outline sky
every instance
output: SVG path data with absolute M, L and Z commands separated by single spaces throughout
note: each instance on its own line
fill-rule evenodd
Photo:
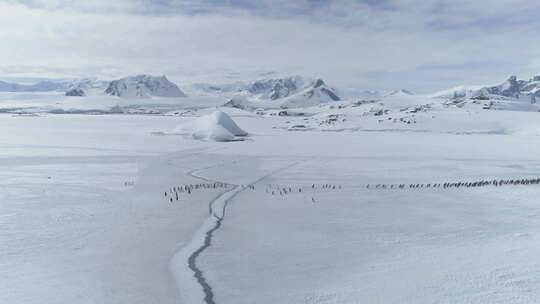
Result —
M 526 0 L 296 0 L 92 0 L 0 0 L 0 79 L 97 77 L 105 80 L 133 74 L 164 74 L 180 85 L 196 82 L 216 83 L 288 75 L 301 75 L 324 78 L 331 86 L 381 90 L 405 88 L 419 93 L 436 91 L 459 85 L 497 84 L 513 74 L 525 80 L 540 72 L 540 44 L 536 39 L 540 21 L 540 2 Z

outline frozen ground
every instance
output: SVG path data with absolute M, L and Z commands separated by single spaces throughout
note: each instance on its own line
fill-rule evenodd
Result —
M 372 105 L 339 109 L 311 109 L 308 117 L 282 117 L 229 111 L 239 126 L 250 134 L 246 141 L 227 143 L 199 141 L 182 136 L 163 135 L 194 117 L 100 115 L 49 115 L 37 117 L 0 116 L 0 274 L 0 303 L 205 303 L 210 287 L 213 303 L 534 303 L 540 300 L 539 234 L 540 224 L 539 185 L 449 189 L 366 190 L 365 183 L 426 183 L 540 176 L 540 139 L 536 112 L 483 111 L 474 105 L 461 108 L 439 108 L 415 114 L 416 123 L 406 124 L 398 119 L 413 114 L 401 112 L 389 102 L 384 106 L 391 111 L 383 118 L 366 113 Z M 217 181 L 229 184 L 228 188 L 195 191 L 170 204 L 163 192 L 177 185 Z M 287 195 L 266 193 L 269 185 L 304 189 Z M 304 132 L 289 131 L 289 126 L 307 118 L 311 129 Z M 331 114 L 342 114 L 347 120 L 327 126 L 319 124 Z M 205 249 L 193 255 L 204 243 L 210 229 L 211 237 Z M 322 189 L 321 184 L 336 185 L 342 189 Z M 194 277 L 194 267 L 203 279 Z

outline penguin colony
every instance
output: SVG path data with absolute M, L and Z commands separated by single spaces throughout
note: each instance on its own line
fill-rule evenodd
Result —
M 167 201 L 171 203 L 175 201 L 179 201 L 182 195 L 191 195 L 195 191 L 205 190 L 220 189 L 226 189 L 231 185 L 223 183 L 218 182 L 214 183 L 209 183 L 187 184 L 172 187 L 164 192 L 164 196 Z M 251 190 L 255 190 L 255 185 L 242 185 L 242 187 Z
M 374 190 L 394 190 L 417 189 L 450 189 L 471 188 L 486 187 L 490 186 L 495 187 L 526 185 L 536 185 L 540 184 L 540 178 L 523 178 L 519 179 L 499 179 L 471 181 L 465 181 L 438 183 L 396 184 L 367 184 L 362 188 Z M 306 193 L 310 191 L 320 190 L 327 191 L 337 191 L 343 188 L 341 185 L 331 184 L 313 184 L 310 186 L 298 186 L 288 185 L 268 184 L 265 188 L 265 193 L 274 196 L 284 196 L 296 193 Z M 187 184 L 173 187 L 164 192 L 164 196 L 167 201 L 171 203 L 180 200 L 182 195 L 191 195 L 193 191 L 217 189 L 224 189 L 232 186 L 224 183 L 217 182 L 211 183 Z M 247 190 L 256 190 L 255 185 L 239 185 Z M 312 202 L 316 201 L 312 196 Z
M 463 181 L 455 182 L 436 183 L 406 184 L 369 184 L 365 185 L 365 189 L 403 189 L 436 188 L 448 189 L 465 188 L 472 188 L 492 186 L 497 187 L 512 185 L 512 186 L 521 185 L 535 185 L 540 184 L 540 178 L 524 178 L 520 179 L 503 179 L 483 180 L 468 182 Z

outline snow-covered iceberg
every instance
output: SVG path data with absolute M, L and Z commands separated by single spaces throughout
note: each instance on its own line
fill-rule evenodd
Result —
M 246 136 L 249 134 L 240 128 L 229 115 L 221 111 L 216 111 L 210 114 L 200 117 L 196 119 L 187 125 L 181 125 L 177 130 L 190 134 L 193 138 L 201 140 L 208 140 L 224 142 L 229 141 L 235 141 L 242 140 L 242 137 Z

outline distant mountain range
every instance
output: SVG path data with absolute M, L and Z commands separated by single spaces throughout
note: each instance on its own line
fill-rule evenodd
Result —
M 243 95 L 247 100 L 266 101 L 274 101 L 280 104 L 300 105 L 321 103 L 342 100 L 336 90 L 328 85 L 321 79 L 314 80 L 298 76 L 260 79 L 245 83 L 239 82 L 221 85 L 211 84 L 200 84 L 194 85 L 195 92 L 208 95 L 226 96 Z M 186 95 L 177 85 L 168 80 L 166 76 L 136 75 L 109 81 L 103 81 L 91 78 L 87 78 L 67 81 L 45 81 L 30 85 L 0 82 L 0 91 L 9 92 L 45 92 L 54 91 L 65 92 L 65 96 L 87 96 L 89 91 L 99 94 L 103 94 L 125 98 L 176 97 L 185 97 Z
M 53 91 L 66 92 L 65 96 L 85 96 L 87 90 L 94 90 L 108 95 L 126 98 L 148 98 L 153 96 L 162 97 L 182 97 L 186 96 L 177 85 L 171 82 L 164 76 L 138 75 L 136 76 L 131 76 L 111 81 L 103 81 L 92 78 L 87 78 L 65 81 L 44 81 L 33 84 L 19 84 L 0 81 L 0 92 L 49 92 Z
M 188 87 L 188 92 L 198 95 L 219 96 L 227 98 L 242 96 L 234 100 L 263 101 L 270 101 L 283 106 L 296 106 L 311 105 L 342 100 L 342 94 L 347 98 L 360 98 L 377 99 L 389 96 L 402 96 L 413 95 L 410 91 L 404 89 L 383 93 L 376 91 L 362 91 L 358 89 L 348 88 L 341 91 L 333 87 L 327 85 L 323 79 L 315 79 L 298 76 L 289 76 L 285 77 L 266 78 L 245 82 L 237 82 L 225 84 L 195 84 Z M 65 96 L 88 96 L 101 94 L 131 99 L 158 97 L 185 97 L 186 93 L 176 84 L 168 80 L 166 76 L 155 76 L 142 74 L 134 76 L 130 76 L 110 81 L 98 80 L 94 78 L 85 78 L 66 81 L 43 81 L 33 84 L 22 84 L 0 81 L 0 92 L 48 92 L 52 91 L 65 92 Z
M 342 100 L 334 88 L 330 87 L 321 79 L 317 79 L 313 80 L 299 76 L 292 76 L 292 77 L 261 79 L 246 83 L 237 83 L 233 84 L 205 86 L 199 84 L 199 88 L 206 92 L 218 92 L 223 95 L 232 97 L 230 101 L 227 105 L 238 107 L 245 107 L 249 104 L 250 107 L 257 107 L 257 102 L 272 102 L 272 104 L 284 107 L 309 106 L 329 102 Z
M 518 98 L 522 96 L 531 96 L 532 99 L 540 96 L 540 76 L 535 76 L 528 80 L 518 80 L 516 76 L 510 76 L 509 78 L 499 85 L 489 86 L 460 86 L 447 90 L 438 92 L 433 95 L 433 97 L 454 99 L 458 98 L 473 97 L 495 97 Z
M 260 79 L 249 82 L 237 82 L 225 84 L 197 84 L 193 85 L 194 90 L 198 93 L 214 95 L 213 94 L 229 95 L 234 94 L 244 94 L 254 98 L 266 100 L 276 100 L 294 95 L 304 89 L 308 85 L 313 82 L 313 80 L 299 76 L 289 76 L 291 77 L 275 78 L 268 78 Z
M 38 92 L 53 91 L 64 90 L 66 87 L 66 83 L 60 82 L 47 81 L 43 81 L 33 84 L 23 84 L 11 83 L 3 81 L 0 81 L 0 91 L 5 92 Z

